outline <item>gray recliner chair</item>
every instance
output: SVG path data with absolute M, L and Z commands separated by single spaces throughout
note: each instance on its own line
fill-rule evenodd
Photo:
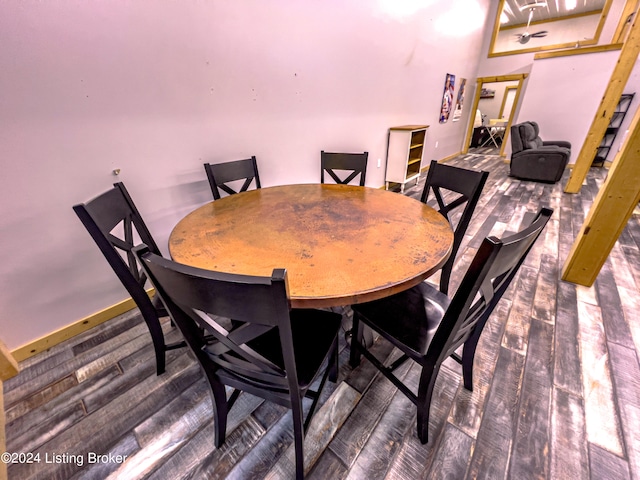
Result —
M 560 180 L 569 160 L 571 151 L 571 144 L 566 141 L 543 141 L 539 136 L 539 128 L 537 123 L 529 121 L 511 126 L 511 137 L 512 151 L 510 165 L 510 175 L 519 179 L 539 181 L 549 183 L 555 183 Z

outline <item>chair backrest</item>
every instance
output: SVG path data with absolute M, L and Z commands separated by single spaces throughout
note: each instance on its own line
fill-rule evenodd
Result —
M 537 122 L 533 121 L 528 121 L 524 123 L 526 123 L 530 124 L 533 127 L 534 131 L 534 135 L 537 137 L 539 137 L 539 126 Z
M 480 334 L 488 318 L 515 276 L 534 243 L 541 233 L 553 212 L 550 208 L 541 208 L 530 225 L 518 233 L 501 240 L 491 236 L 484 240 L 470 265 L 435 334 L 427 355 L 430 362 L 440 362 L 450 355 L 471 336 Z
M 149 231 L 123 183 L 119 182 L 114 184 L 113 188 L 86 203 L 75 205 L 74 210 L 116 274 L 136 303 L 143 312 L 147 311 L 147 307 L 155 310 L 144 288 L 147 278 L 145 274 L 140 271 L 136 258 L 132 251 L 136 244 L 142 242 L 148 245 L 150 250 L 159 255 L 159 250 Z M 135 237 L 136 232 L 140 240 Z
M 438 211 L 447 219 L 454 229 L 454 239 L 451 254 L 441 271 L 440 284 L 440 292 L 447 294 L 449 282 L 455 259 L 489 174 L 488 172 L 470 170 L 439 163 L 433 159 L 428 171 L 424 189 L 420 200 L 424 203 L 428 203 L 430 192 L 434 195 L 437 205 Z M 453 211 L 459 212 L 458 207 L 463 207 L 459 215 Z
M 510 133 L 511 144 L 512 150 L 512 154 L 518 153 L 524 150 L 524 146 L 522 140 L 520 132 L 520 124 L 515 124 L 511 126 Z
M 543 142 L 539 135 L 539 129 L 537 123 L 533 122 L 525 122 L 520 125 L 520 134 L 522 141 L 524 149 L 536 149 L 542 146 Z
M 518 153 L 524 150 L 533 149 L 537 149 L 543 145 L 543 141 L 539 135 L 539 127 L 537 123 L 532 121 L 527 121 L 511 126 L 511 137 L 512 153 Z
M 358 153 L 336 153 L 321 151 L 321 183 L 325 184 L 325 172 L 338 184 L 348 184 L 360 174 L 359 186 L 364 186 L 365 184 L 368 152 Z M 349 175 L 343 178 L 339 177 L 336 173 L 336 170 L 341 171 L 350 171 Z
M 276 393 L 288 389 L 292 392 L 297 391 L 298 382 L 293 351 L 286 272 L 282 269 L 274 269 L 271 277 L 257 277 L 210 271 L 179 264 L 152 253 L 145 245 L 135 247 L 135 252 L 170 314 L 195 354 L 207 364 L 213 363 L 216 367 L 215 375 L 224 383 L 248 391 L 270 391 Z M 284 369 L 255 350 L 251 341 L 273 329 L 274 338 L 279 338 Z M 202 330 L 208 335 L 206 354 L 201 351 L 205 341 Z
M 205 163 L 204 166 L 212 192 L 214 200 L 221 199 L 220 190 L 222 190 L 229 195 L 246 191 L 254 181 L 256 189 L 261 188 L 257 165 L 256 157 L 252 156 L 251 158 L 216 164 Z M 240 180 L 245 180 L 238 190 L 235 190 L 228 184 Z

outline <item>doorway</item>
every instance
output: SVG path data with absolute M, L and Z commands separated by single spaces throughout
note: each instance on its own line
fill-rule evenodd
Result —
M 472 107 L 472 113 L 470 119 L 464 146 L 463 153 L 469 153 L 469 149 L 482 149 L 482 154 L 493 154 L 503 156 L 506 146 L 511 126 L 520 97 L 523 83 L 528 74 L 518 74 L 490 77 L 481 77 L 477 79 L 477 84 Z
M 503 119 L 511 116 L 515 98 L 517 91 L 517 85 L 510 85 L 505 87 L 505 93 L 503 97 L 502 105 L 499 114 L 499 118 Z

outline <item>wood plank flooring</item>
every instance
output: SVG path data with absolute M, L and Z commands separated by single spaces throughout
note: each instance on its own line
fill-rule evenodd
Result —
M 431 409 L 430 442 L 423 446 L 416 437 L 416 408 L 364 359 L 355 371 L 348 366 L 348 349 L 343 338 L 339 383 L 329 383 L 304 444 L 309 479 L 362 479 L 475 478 L 632 479 L 640 480 L 640 298 L 640 214 L 634 214 L 592 289 L 559 281 L 560 272 L 574 238 L 607 171 L 592 168 L 580 195 L 566 195 L 561 191 L 569 172 L 557 186 L 509 179 L 507 166 L 499 157 L 475 153 L 457 158 L 449 164 L 491 172 L 460 254 L 452 280 L 454 289 L 484 236 L 513 232 L 542 204 L 556 211 L 518 276 L 485 327 L 476 356 L 473 393 L 462 388 L 460 366 L 449 360 L 439 375 Z M 206 384 L 195 362 L 185 350 L 169 351 L 166 374 L 156 376 L 150 337 L 136 309 L 21 363 L 21 374 L 4 383 L 8 451 L 40 454 L 39 462 L 8 465 L 9 479 L 114 479 L 293 478 L 292 426 L 289 411 L 243 393 L 230 413 L 227 440 L 222 448 L 214 449 L 211 404 Z M 407 383 L 417 385 L 419 370 L 407 362 L 402 373 Z M 398 355 L 387 344 L 378 340 L 374 347 L 380 355 Z M 180 337 L 166 320 L 164 326 L 170 340 Z M 424 180 L 405 193 L 418 198 Z

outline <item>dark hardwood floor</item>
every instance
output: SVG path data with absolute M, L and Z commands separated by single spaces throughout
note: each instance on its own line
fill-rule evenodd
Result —
M 423 446 L 416 437 L 416 408 L 365 360 L 355 371 L 348 366 L 348 349 L 343 339 L 339 383 L 329 384 L 304 444 L 310 479 L 374 479 L 464 478 L 640 479 L 640 296 L 640 214 L 633 215 L 592 289 L 559 281 L 561 269 L 577 232 L 607 171 L 592 169 L 580 194 L 568 196 L 561 191 L 567 177 L 557 185 L 523 182 L 507 177 L 508 166 L 497 156 L 474 154 L 456 158 L 451 164 L 491 172 L 459 258 L 452 284 L 454 288 L 483 237 L 518 230 L 524 215 L 546 205 L 556 209 L 550 223 L 485 328 L 476 355 L 473 393 L 462 388 L 460 366 L 449 360 L 439 375 L 431 409 L 430 442 Z M 4 383 L 8 451 L 40 454 L 40 462 L 9 465 L 9 479 L 65 479 L 292 478 L 293 467 L 291 419 L 287 410 L 243 393 L 231 412 L 225 446 L 214 449 L 211 407 L 207 387 L 195 361 L 183 350 L 169 352 L 166 374 L 156 376 L 151 341 L 136 309 L 21 363 L 21 374 Z M 417 384 L 418 369 L 407 363 L 404 374 L 407 382 Z M 381 354 L 396 355 L 380 340 L 374 345 Z M 164 327 L 170 339 L 180 337 L 165 320 Z M 405 192 L 418 197 L 423 182 Z

